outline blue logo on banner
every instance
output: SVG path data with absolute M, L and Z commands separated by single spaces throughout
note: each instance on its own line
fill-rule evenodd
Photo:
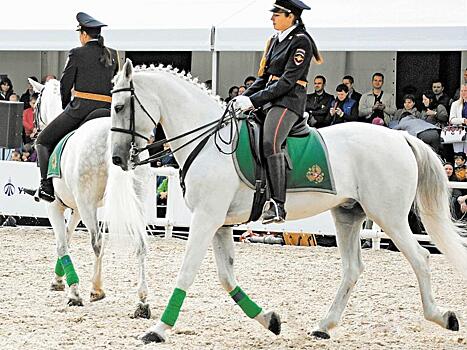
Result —
M 8 196 L 11 196 L 15 194 L 15 187 L 11 180 L 11 178 L 9 178 L 7 185 L 6 183 L 3 189 L 4 189 L 4 193 Z

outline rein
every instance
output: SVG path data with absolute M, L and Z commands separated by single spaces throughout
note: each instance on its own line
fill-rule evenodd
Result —
M 133 163 L 133 169 L 137 166 L 154 162 L 160 159 L 167 154 L 173 154 L 183 148 L 204 137 L 190 154 L 180 170 L 180 182 L 184 194 L 185 188 L 184 179 L 189 168 L 196 157 L 204 147 L 212 135 L 215 135 L 215 144 L 218 150 L 224 154 L 231 154 L 235 152 L 238 147 L 238 140 L 231 152 L 224 152 L 218 144 L 219 140 L 226 145 L 232 144 L 234 140 L 233 132 L 234 124 L 238 135 L 239 128 L 238 123 L 242 118 L 238 117 L 232 103 L 228 104 L 222 116 L 218 119 L 194 129 L 176 136 L 170 139 L 164 139 L 138 149 L 135 144 L 136 136 L 149 141 L 149 139 L 135 130 L 135 114 L 134 101 L 136 100 L 143 111 L 147 115 L 156 127 L 157 125 L 154 119 L 144 107 L 135 92 L 133 81 L 130 81 L 130 87 L 112 90 L 112 95 L 121 92 L 131 92 L 130 113 L 130 125 L 128 129 L 112 127 L 111 131 L 124 133 L 132 135 L 130 151 L 131 162 Z M 139 161 L 135 161 L 136 157 L 145 150 L 161 147 L 165 143 L 177 140 L 193 134 L 207 128 L 208 129 L 192 139 L 186 142 L 174 150 L 164 150 L 150 156 L 146 159 Z M 218 132 L 228 124 L 230 124 L 230 138 L 226 141 Z

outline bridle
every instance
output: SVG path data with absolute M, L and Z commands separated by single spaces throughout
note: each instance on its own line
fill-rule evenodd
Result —
M 132 136 L 130 146 L 130 151 L 131 161 L 133 162 L 135 157 L 141 152 L 137 149 L 135 141 L 137 136 L 144 139 L 144 140 L 149 141 L 149 139 L 136 131 L 135 118 L 135 100 L 137 101 L 140 107 L 153 123 L 156 128 L 157 124 L 154 119 L 144 107 L 135 92 L 134 86 L 132 80 L 130 80 L 130 86 L 128 87 L 112 90 L 111 93 L 113 95 L 120 92 L 130 92 L 130 122 L 129 129 L 120 128 L 114 127 L 111 128 L 111 131 L 129 134 Z
M 238 121 L 245 118 L 238 117 L 232 103 L 228 104 L 222 116 L 218 119 L 194 129 L 169 139 L 163 139 L 141 148 L 137 148 L 135 142 L 137 136 L 149 142 L 149 139 L 136 131 L 135 118 L 135 99 L 145 114 L 153 122 L 154 126 L 158 126 L 154 119 L 142 104 L 136 94 L 132 79 L 130 82 L 130 86 L 110 91 L 112 95 L 116 93 L 125 92 L 130 92 L 131 96 L 130 105 L 130 125 L 128 129 L 112 127 L 110 131 L 124 133 L 132 136 L 130 147 L 130 160 L 133 170 L 136 166 L 154 162 L 159 160 L 167 154 L 174 153 L 205 136 L 190 154 L 180 170 L 180 182 L 184 193 L 185 190 L 184 178 L 191 164 L 204 147 L 211 136 L 215 135 L 215 144 L 219 151 L 225 154 L 231 154 L 235 152 L 238 146 L 238 137 L 237 143 L 230 152 L 224 152 L 218 144 L 218 140 L 227 145 L 234 143 L 233 128 L 234 124 L 238 135 L 239 128 Z M 136 157 L 145 150 L 159 148 L 164 144 L 193 134 L 201 130 L 205 130 L 200 134 L 173 150 L 168 149 L 156 153 L 141 161 L 137 160 Z M 227 140 L 223 139 L 219 132 L 223 128 L 230 123 L 230 133 L 231 137 Z

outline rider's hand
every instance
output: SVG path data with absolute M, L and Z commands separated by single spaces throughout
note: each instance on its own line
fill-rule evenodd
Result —
M 233 99 L 233 102 L 235 110 L 240 110 L 243 112 L 247 111 L 251 109 L 254 109 L 254 107 L 249 97 L 241 95 L 242 96 L 238 96 Z

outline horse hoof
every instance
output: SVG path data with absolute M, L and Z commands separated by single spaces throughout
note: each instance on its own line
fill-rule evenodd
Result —
M 144 318 L 149 319 L 151 316 L 151 312 L 149 304 L 147 304 L 139 303 L 134 313 L 133 318 Z
M 273 334 L 278 335 L 280 334 L 281 330 L 281 322 L 280 317 L 276 312 L 272 312 L 270 316 L 272 318 L 270 318 L 268 330 L 270 330 Z
M 150 331 L 141 336 L 140 339 L 146 344 L 153 343 L 151 342 L 160 343 L 165 342 L 165 340 L 162 336 L 155 332 L 151 331 Z
M 69 299 L 67 304 L 69 305 L 67 306 L 83 306 L 83 303 L 81 298 L 77 298 L 79 299 Z
M 447 311 L 445 315 L 446 318 L 447 316 L 447 324 L 446 328 L 452 331 L 459 331 L 459 323 L 457 317 L 455 313 L 451 311 Z
M 314 337 L 318 339 L 330 339 L 330 334 L 324 331 L 316 330 L 309 333 L 309 334 Z
M 93 302 L 101 300 L 105 298 L 106 297 L 105 292 L 101 291 L 102 292 L 91 292 L 90 295 L 90 302 Z
M 65 289 L 65 284 L 63 283 L 57 283 L 53 282 L 50 287 L 50 290 L 53 291 L 64 291 Z

